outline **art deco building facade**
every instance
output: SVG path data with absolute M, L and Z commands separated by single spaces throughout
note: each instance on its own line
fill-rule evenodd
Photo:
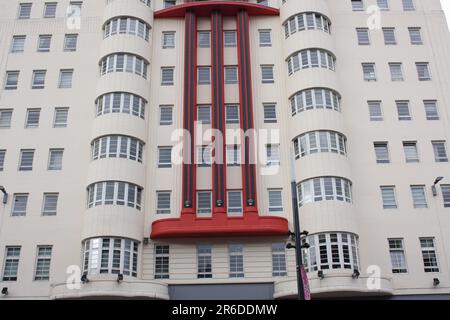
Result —
M 439 0 L 277 0 L 255 1 L 100 0 L 0 0 L 0 71 L 3 81 L 0 91 L 0 184 L 5 195 L 0 206 L 0 284 L 3 299 L 132 298 L 167 299 L 288 299 L 296 297 L 295 251 L 286 247 L 292 226 L 291 165 L 293 161 L 302 231 L 306 229 L 304 261 L 313 298 L 358 297 L 390 298 L 450 297 L 450 169 L 448 158 L 450 92 L 449 33 Z

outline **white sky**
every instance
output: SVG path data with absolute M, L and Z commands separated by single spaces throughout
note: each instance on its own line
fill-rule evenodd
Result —
M 441 4 L 445 13 L 446 14 L 448 23 L 450 24 L 450 0 L 441 0 Z

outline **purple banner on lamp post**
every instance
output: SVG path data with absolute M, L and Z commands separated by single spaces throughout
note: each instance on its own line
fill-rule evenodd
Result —
M 311 300 L 311 295 L 310 290 L 309 283 L 306 271 L 303 265 L 300 266 L 300 271 L 303 284 L 304 292 L 304 299 L 307 300 Z

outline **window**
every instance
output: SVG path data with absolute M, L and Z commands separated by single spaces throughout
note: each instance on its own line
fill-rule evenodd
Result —
M 331 24 L 330 20 L 321 14 L 317 13 L 310 12 L 298 14 L 289 18 L 283 25 L 285 32 L 285 37 L 287 38 L 293 34 L 300 31 L 309 30 L 320 30 L 330 34 Z
M 16 53 L 23 52 L 25 44 L 26 36 L 22 35 L 18 36 L 13 36 L 11 48 L 11 53 Z
M 161 105 L 160 108 L 160 117 L 159 124 L 162 125 L 172 125 L 173 123 L 173 106 L 169 105 Z
M 430 71 L 429 69 L 429 65 L 426 61 L 425 63 L 416 63 L 416 65 L 418 76 L 419 81 L 430 81 L 431 79 Z
M 389 152 L 388 147 L 388 143 L 386 142 L 375 142 L 374 145 L 375 152 L 376 158 L 376 162 L 379 163 L 390 163 Z
M 30 149 L 22 149 L 20 152 L 20 156 L 19 171 L 30 171 L 32 170 L 34 154 L 34 150 Z
M 57 214 L 57 206 L 59 194 L 57 193 L 44 193 L 43 202 L 42 215 L 45 216 L 53 216 Z
M 207 215 L 211 214 L 212 200 L 210 191 L 198 191 L 197 194 L 197 214 L 200 215 Z
M 403 239 L 388 239 L 390 258 L 391 258 L 392 272 L 393 273 L 407 273 L 407 267 L 405 254 L 404 247 L 404 243 Z
M 211 68 L 209 67 L 198 67 L 198 84 L 201 85 L 209 85 L 211 82 L 211 78 L 210 74 L 211 72 Z
M 36 128 L 39 126 L 40 114 L 40 109 L 27 109 L 26 119 L 25 126 L 27 128 Z
M 244 245 L 238 244 L 232 244 L 228 246 L 229 256 L 229 277 L 232 278 L 240 278 L 244 277 L 243 246 Z
M 312 68 L 325 68 L 334 71 L 335 69 L 335 58 L 332 54 L 327 51 L 320 49 L 306 49 L 295 53 L 287 59 L 288 69 L 288 74 L 291 75 L 296 72 L 303 69 Z
M 402 69 L 402 64 L 400 63 L 389 63 L 390 72 L 392 81 L 404 81 L 404 79 Z
M 412 119 L 411 116 L 409 106 L 409 101 L 396 101 L 396 105 L 398 114 L 398 120 L 403 121 L 408 121 Z
M 352 10 L 355 11 L 364 11 L 364 7 L 363 2 L 362 0 L 351 0 Z
M 4 170 L 4 163 L 6 154 L 6 150 L 4 149 L 0 149 L 0 172 Z
M 48 170 L 62 170 L 62 164 L 64 149 L 50 149 L 49 154 Z
M 73 70 L 71 69 L 62 69 L 64 70 L 60 70 L 60 74 L 58 88 L 71 88 L 72 86 Z
M 359 264 L 357 242 L 357 236 L 349 233 L 321 233 L 319 234 L 310 235 L 303 239 L 302 243 L 307 243 L 311 246 L 305 250 L 306 253 L 303 257 L 303 261 L 307 272 L 311 272 L 319 270 L 340 269 L 359 270 Z
M 383 205 L 383 209 L 396 209 L 397 207 L 396 197 L 395 192 L 395 187 L 393 186 L 380 186 L 381 190 Z
M 443 198 L 444 207 L 447 208 L 449 208 L 450 206 L 450 185 L 441 185 L 442 194 Z
M 200 167 L 210 167 L 211 165 L 211 146 L 199 146 L 201 147 L 197 147 L 197 165 Z
M 132 54 L 124 53 L 114 53 L 116 54 L 111 54 L 103 58 L 100 64 L 101 70 L 101 75 L 114 72 L 122 72 L 133 73 L 146 79 L 147 77 L 148 62 L 142 58 L 138 56 Z
M 104 31 L 104 38 L 105 38 L 119 34 L 127 34 L 137 36 L 149 42 L 150 31 L 150 27 L 147 23 L 142 20 L 136 18 L 130 17 L 120 17 L 118 18 L 113 18 L 107 21 L 103 27 Z
M 79 11 L 77 12 L 81 12 L 82 5 L 82 1 L 70 1 L 70 3 L 69 3 L 72 8 L 75 8 Z
M 241 150 L 239 145 L 227 145 L 226 148 L 226 156 L 227 166 L 240 166 L 241 164 Z
M 3 272 L 2 281 L 17 281 L 18 269 L 19 264 L 21 247 L 19 246 L 7 246 L 5 249 L 5 255 L 3 268 Z
M 161 85 L 164 86 L 170 86 L 174 85 L 174 67 L 161 67 Z
M 413 203 L 414 208 L 426 208 L 428 207 L 425 193 L 425 186 L 421 185 L 419 186 L 410 186 L 412 195 Z
M 11 216 L 25 216 L 26 214 L 27 205 L 28 199 L 28 194 L 14 194 L 13 199 L 13 203 Z
M 92 154 L 92 160 L 107 158 L 122 158 L 140 162 L 142 162 L 144 143 L 138 139 L 126 136 L 114 135 L 109 136 L 104 136 L 100 138 L 95 139 L 91 144 Z
M 397 44 L 396 39 L 395 32 L 395 28 L 384 28 L 382 29 L 383 31 L 384 41 L 385 45 L 393 45 Z
M 268 189 L 268 198 L 269 208 L 269 212 L 283 212 L 282 194 L 282 190 L 280 189 Z
M 227 210 L 229 214 L 238 214 L 238 215 L 242 214 L 242 192 L 240 191 L 227 191 L 227 199 L 228 203 L 227 206 Z
M 164 0 L 164 8 L 168 8 L 172 7 L 176 5 L 176 0 Z
M 448 158 L 446 149 L 446 145 L 445 141 L 432 141 L 433 150 L 434 150 L 435 161 L 438 162 L 448 162 Z
M 413 0 L 402 0 L 403 8 L 404 11 L 414 11 L 415 9 Z
M 419 158 L 417 146 L 417 142 L 403 142 L 403 147 L 405 155 L 405 159 L 407 163 L 415 163 L 419 162 Z
M 280 160 L 279 145 L 277 144 L 269 144 L 267 145 L 266 146 L 266 153 L 267 161 L 266 165 L 269 166 L 276 166 L 280 165 Z
M 334 91 L 330 89 L 314 88 L 316 89 L 308 89 L 300 91 L 290 98 L 291 112 L 293 116 L 304 111 L 316 109 L 323 109 L 323 108 L 331 110 L 340 111 L 340 95 Z
M 112 93 L 105 94 L 99 97 L 96 102 L 97 116 L 104 115 L 110 113 L 120 113 L 131 114 L 138 117 L 145 119 L 145 105 L 148 102 L 139 96 L 133 94 L 122 92 L 116 92 Z
M 276 106 L 276 104 L 272 103 L 265 103 L 264 105 L 263 103 L 264 119 L 264 123 L 277 123 Z
M 383 116 L 381 106 L 381 101 L 368 101 L 368 105 L 370 118 L 370 121 L 383 121 Z
M 388 11 L 389 9 L 389 5 L 388 0 L 377 0 L 377 4 L 380 10 L 383 11 Z
M 275 277 L 283 276 L 287 276 L 287 267 L 286 258 L 285 247 L 285 243 L 276 243 L 272 244 L 272 276 Z
M 169 265 L 170 249 L 168 245 L 156 245 L 155 248 L 155 273 L 154 278 L 157 279 L 169 279 Z
M 5 90 L 13 90 L 17 89 L 18 85 L 19 71 L 7 71 L 6 73 Z
M 35 70 L 33 71 L 32 80 L 32 89 L 44 89 L 45 86 L 45 82 L 46 70 Z
M 38 42 L 38 47 L 37 51 L 40 52 L 49 52 L 50 50 L 52 36 L 50 35 L 39 35 Z
M 103 182 L 100 182 L 89 185 L 87 189 L 88 199 L 88 208 L 103 205 L 117 205 L 126 206 L 140 210 L 141 210 L 142 193 L 143 189 L 135 184 L 125 182 L 111 181 L 107 181 Z
M 377 80 L 375 70 L 375 64 L 373 63 L 364 63 L 362 64 L 364 80 L 367 81 L 375 81 Z
M 40 281 L 45 280 L 49 280 L 50 274 L 50 269 L 52 250 L 52 246 L 37 246 L 37 253 L 35 269 L 34 278 L 35 281 L 40 280 Z
M 237 45 L 237 35 L 236 31 L 224 31 L 224 47 L 236 47 Z
M 297 184 L 297 190 L 299 205 L 300 207 L 308 203 L 324 201 L 344 201 L 350 203 L 352 202 L 351 186 L 351 182 L 345 178 L 335 177 L 318 177 L 316 178 L 309 179 Z
M 411 44 L 414 45 L 422 45 L 423 43 L 421 32 L 421 28 L 419 27 L 412 27 L 408 28 L 410 39 Z
M 122 274 L 125 276 L 137 277 L 138 253 L 138 242 L 129 239 L 117 238 L 91 238 L 83 242 L 83 262 L 83 273 L 92 274 Z
M 226 105 L 225 107 L 226 115 L 225 113 L 226 119 L 226 124 L 239 124 L 239 109 L 238 105 Z
M 431 272 L 439 272 L 439 269 L 437 255 L 435 247 L 435 239 L 433 238 L 419 238 L 420 242 L 423 260 L 424 268 L 424 272 L 428 273 Z
M 262 47 L 270 47 L 272 46 L 271 37 L 271 30 L 259 30 L 259 46 Z
M 54 128 L 58 128 L 67 127 L 67 123 L 68 117 L 69 108 L 55 108 L 54 115 L 53 126 Z
M 32 7 L 32 3 L 20 3 L 19 6 L 19 10 L 18 19 L 30 19 L 31 11 Z
M 56 14 L 57 3 L 45 3 L 44 8 L 44 18 L 55 18 Z
M 172 167 L 172 162 L 171 157 L 172 151 L 172 147 L 158 147 L 158 167 L 161 168 L 168 168 Z
M 338 153 L 342 155 L 346 155 L 346 140 L 345 136 L 339 133 L 332 131 L 313 131 L 301 135 L 295 138 L 293 142 L 294 146 L 295 158 L 297 159 L 311 154 L 327 152 Z
M 10 128 L 11 125 L 12 111 L 13 113 L 12 109 L 0 109 L 0 128 Z
M 433 100 L 424 100 L 424 106 L 427 120 L 439 120 L 439 116 L 437 108 L 437 101 Z
M 175 31 L 164 31 L 162 34 L 162 48 L 164 49 L 168 49 L 175 48 Z
M 263 85 L 265 83 L 274 83 L 274 74 L 273 65 L 263 65 L 261 67 L 262 81 Z
M 157 208 L 156 213 L 159 214 L 170 214 L 171 212 L 171 192 L 169 191 L 157 191 Z
M 65 35 L 64 44 L 64 51 L 69 52 L 71 52 L 76 51 L 77 47 L 78 34 L 67 34 Z
M 202 123 L 203 124 L 210 124 L 211 122 L 211 106 L 207 105 L 199 105 L 197 111 L 197 121 Z
M 198 47 L 201 48 L 210 48 L 210 32 L 208 31 L 201 31 L 199 32 L 198 33 Z
M 361 45 L 370 45 L 369 30 L 368 28 L 357 28 L 356 30 L 357 34 L 358 44 Z
M 225 69 L 225 83 L 228 84 L 237 84 L 238 82 L 238 68 L 235 66 L 226 66 Z
M 212 278 L 212 247 L 209 245 L 201 245 L 197 246 L 197 268 L 198 266 L 197 278 Z

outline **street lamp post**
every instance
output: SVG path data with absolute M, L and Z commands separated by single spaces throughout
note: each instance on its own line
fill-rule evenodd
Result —
M 295 159 L 293 150 L 291 149 L 291 154 L 290 158 L 291 166 L 291 182 L 292 204 L 293 213 L 294 233 L 295 242 L 296 260 L 296 270 L 297 282 L 298 296 L 298 300 L 305 300 L 305 284 L 303 281 L 303 265 L 302 252 L 301 235 L 302 233 L 300 228 L 299 209 L 298 202 L 296 181 L 295 172 Z

